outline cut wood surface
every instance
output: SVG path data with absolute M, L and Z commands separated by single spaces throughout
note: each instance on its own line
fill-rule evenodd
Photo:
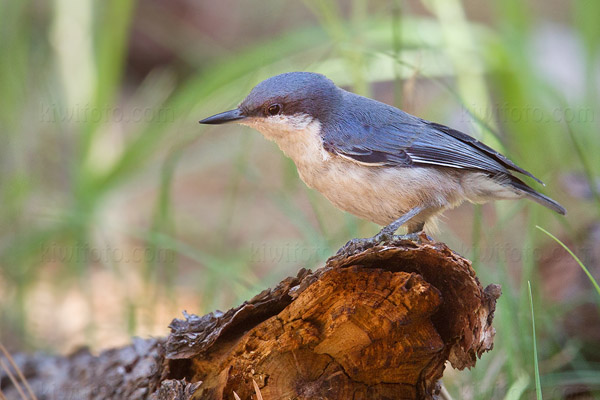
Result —
M 242 399 L 255 399 L 255 382 L 263 399 L 436 399 L 446 361 L 458 369 L 474 366 L 478 357 L 493 346 L 494 329 L 491 324 L 500 289 L 498 285 L 481 286 L 469 261 L 456 254 L 443 244 L 429 241 L 424 236 L 421 243 L 405 241 L 379 246 L 349 257 L 332 257 L 325 266 L 313 272 L 303 269 L 294 277 L 287 278 L 274 288 L 266 290 L 243 304 L 224 313 L 216 312 L 200 317 L 186 314 L 183 320 L 175 319 L 170 326 L 172 332 L 167 339 L 136 339 L 131 346 L 106 351 L 97 356 L 83 351 L 68 357 L 29 356 L 18 355 L 16 359 L 34 390 L 50 399 L 66 398 L 58 395 L 63 389 L 75 394 L 68 398 L 97 399 L 234 399 L 234 393 Z M 6 396 L 17 393 L 6 376 L 0 374 L 3 392 Z

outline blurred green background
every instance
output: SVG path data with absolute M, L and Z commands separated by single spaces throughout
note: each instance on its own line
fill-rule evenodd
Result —
M 202 127 L 196 121 L 234 106 L 261 80 L 279 73 L 298 70 L 321 72 L 348 89 L 394 105 L 418 116 L 458 128 L 497 148 L 546 182 L 547 187 L 533 186 L 564 204 L 570 213 L 564 218 L 528 201 L 504 202 L 482 206 L 465 205 L 445 214 L 437 238 L 472 260 L 482 284 L 501 283 L 504 290 L 495 316 L 496 346 L 470 371 L 447 371 L 444 382 L 455 399 L 531 399 L 535 392 L 533 343 L 537 348 L 544 398 L 600 398 L 600 296 L 573 258 L 535 225 L 552 232 L 578 255 L 596 279 L 600 276 L 600 59 L 600 0 L 424 0 L 420 1 L 142 0 L 4 0 L 0 4 L 0 340 L 12 351 L 70 352 L 83 344 L 97 350 L 130 342 L 130 336 L 167 335 L 167 324 L 183 310 L 199 314 L 232 307 L 303 267 L 316 268 L 350 238 L 370 236 L 379 228 L 335 209 L 321 195 L 304 187 L 291 161 L 256 132 L 242 126 Z M 531 303 L 535 309 L 536 342 L 532 333 Z M 528 299 L 527 282 L 531 281 L 533 302 Z

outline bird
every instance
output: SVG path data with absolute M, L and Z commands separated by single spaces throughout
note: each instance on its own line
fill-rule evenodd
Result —
M 271 77 L 257 84 L 237 108 L 198 121 L 202 124 L 238 123 L 258 130 L 264 137 L 275 142 L 287 157 L 294 161 L 300 177 L 306 185 L 318 191 L 338 208 L 384 227 L 374 237 L 352 239 L 337 253 L 350 254 L 398 237 L 394 234 L 402 226 L 406 227 L 406 234 L 399 237 L 414 239 L 442 213 L 466 201 L 477 204 L 495 200 L 528 198 L 562 215 L 566 214 L 565 207 L 529 186 L 517 174 L 529 177 L 543 185 L 542 181 L 503 155 L 473 137 L 452 128 L 414 116 L 390 105 L 342 89 L 324 75 L 311 72 L 288 72 Z

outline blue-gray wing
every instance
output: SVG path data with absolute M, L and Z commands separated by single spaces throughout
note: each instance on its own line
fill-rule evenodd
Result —
M 395 108 L 361 97 L 360 102 L 371 101 L 378 105 L 375 110 L 367 104 L 361 104 L 360 112 L 342 116 L 326 126 L 323 138 L 325 148 L 330 152 L 344 156 L 365 164 L 409 167 L 413 165 L 436 165 L 454 168 L 480 170 L 495 175 L 510 174 L 509 170 L 516 171 L 541 182 L 530 173 L 518 166 L 501 154 L 470 136 L 449 127 L 420 119 Z

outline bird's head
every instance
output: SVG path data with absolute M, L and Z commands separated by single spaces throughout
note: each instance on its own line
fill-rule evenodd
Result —
M 235 122 L 250 126 L 258 130 L 270 139 L 277 139 L 283 135 L 304 130 L 311 123 L 315 121 L 322 123 L 330 117 L 341 97 L 341 91 L 331 80 L 320 74 L 305 72 L 292 72 L 275 76 L 263 81 L 253 88 L 249 95 L 242 101 L 238 108 L 211 116 L 199 122 L 203 124 L 221 124 L 231 122 Z

